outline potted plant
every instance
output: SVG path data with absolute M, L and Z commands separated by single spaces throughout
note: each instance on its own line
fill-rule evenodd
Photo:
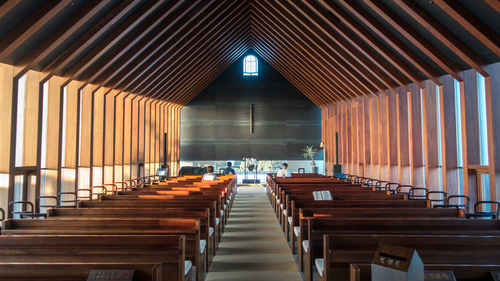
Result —
M 317 149 L 312 146 L 306 146 L 303 150 L 303 155 L 305 159 L 309 159 L 313 162 L 311 162 L 312 168 L 312 173 L 317 173 L 318 171 L 318 169 L 314 160 L 314 158 L 317 154 L 318 153 L 318 149 Z

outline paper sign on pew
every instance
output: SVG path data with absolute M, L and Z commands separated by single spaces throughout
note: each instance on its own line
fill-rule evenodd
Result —
M 432 281 L 430 280 L 439 281 L 456 281 L 456 279 L 453 273 L 453 271 L 431 270 L 425 270 L 424 273 L 424 280 L 427 281 Z
M 87 281 L 114 281 L 118 280 L 123 281 L 133 281 L 134 272 L 136 271 L 132 270 L 92 270 L 89 275 Z
M 315 201 L 320 200 L 333 200 L 332 196 L 330 191 L 314 191 L 313 193 L 314 199 Z

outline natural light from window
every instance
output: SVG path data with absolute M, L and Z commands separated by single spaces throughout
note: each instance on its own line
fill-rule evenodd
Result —
M 257 58 L 253 55 L 249 55 L 245 57 L 243 63 L 243 75 L 246 76 L 258 76 L 258 62 Z

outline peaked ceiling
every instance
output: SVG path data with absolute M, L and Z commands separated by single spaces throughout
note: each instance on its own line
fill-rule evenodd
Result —
M 483 65 L 500 61 L 500 2 L 496 0 L 289 0 L 189 0 L 183 1 L 121 0 L 48 0 L 0 0 L 0 61 L 73 79 L 182 104 L 186 104 L 234 62 L 251 49 L 268 62 L 316 104 L 320 105 L 361 96 L 367 96 L 398 87 L 407 88 L 409 82 L 423 88 L 422 81 L 428 79 L 439 85 L 438 77 L 447 74 L 461 81 L 460 71 L 472 68 L 487 77 Z

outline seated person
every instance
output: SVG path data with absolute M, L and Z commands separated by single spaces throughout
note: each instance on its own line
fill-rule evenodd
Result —
M 282 167 L 283 168 L 279 170 L 276 176 L 279 177 L 291 177 L 291 172 L 286 168 L 288 168 L 288 164 L 287 163 L 283 163 Z
M 218 179 L 216 174 L 214 172 L 214 167 L 212 166 L 208 166 L 207 169 L 207 173 L 204 174 L 202 178 L 202 181 L 209 181 L 216 180 Z
M 227 167 L 224 169 L 223 174 L 226 175 L 231 174 L 235 174 L 235 170 L 232 168 L 232 164 L 231 162 L 227 162 Z

